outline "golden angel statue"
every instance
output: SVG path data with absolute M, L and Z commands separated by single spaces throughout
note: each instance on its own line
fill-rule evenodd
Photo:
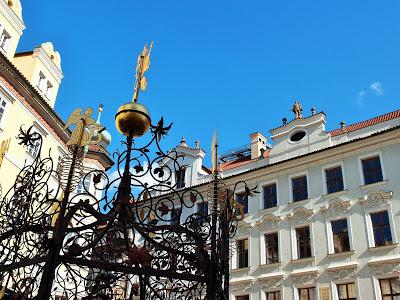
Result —
M 66 123 L 64 128 L 66 129 L 72 125 L 75 125 L 74 129 L 73 129 L 71 134 L 70 139 L 67 143 L 67 146 L 72 145 L 82 146 L 86 146 L 90 144 L 98 144 L 101 140 L 101 134 L 97 134 L 103 129 L 101 125 L 97 123 L 91 116 L 93 111 L 91 108 L 87 108 L 82 116 L 82 110 L 83 109 L 79 108 L 72 112 Z M 96 138 L 93 140 L 94 136 Z
M 149 68 L 150 66 L 150 56 L 154 41 L 150 44 L 150 45 L 149 49 L 146 44 L 143 49 L 142 53 L 138 56 L 136 70 L 136 75 L 135 88 L 133 100 L 135 102 L 137 102 L 139 95 L 139 90 L 145 91 L 147 86 L 147 80 L 144 74 Z
M 11 140 L 10 138 L 7 140 L 3 140 L 0 146 L 0 168 L 2 164 L 2 163 L 6 153 L 7 153 L 9 149 L 10 141 Z

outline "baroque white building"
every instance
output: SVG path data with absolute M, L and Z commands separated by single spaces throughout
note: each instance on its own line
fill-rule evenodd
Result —
M 339 128 L 332 131 L 325 130 L 326 116 L 323 112 L 318 113 L 313 109 L 308 117 L 298 117 L 288 122 L 285 118 L 281 127 L 270 130 L 271 145 L 259 131 L 250 135 L 250 145 L 220 157 L 223 177 L 227 186 L 233 186 L 238 180 L 244 180 L 251 186 L 257 185 L 259 193 L 247 198 L 238 193 L 235 199 L 245 205 L 245 216 L 239 227 L 230 264 L 231 270 L 231 300 L 317 300 L 371 299 L 386 300 L 400 299 L 400 253 L 399 249 L 400 205 L 400 188 L 399 184 L 400 166 L 400 110 L 351 125 L 342 122 Z M 184 139 L 176 150 L 185 154 L 184 170 L 181 174 L 179 188 L 195 186 L 201 191 L 210 179 L 210 171 L 203 166 L 204 151 L 197 145 L 191 149 Z

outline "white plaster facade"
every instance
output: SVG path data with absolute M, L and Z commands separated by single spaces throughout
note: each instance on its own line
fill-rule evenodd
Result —
M 400 249 L 398 244 L 400 224 L 400 110 L 355 125 L 345 126 L 330 132 L 325 130 L 325 113 L 314 113 L 308 117 L 293 120 L 285 125 L 270 131 L 273 147 L 265 149 L 269 155 L 251 155 L 244 164 L 242 157 L 238 163 L 233 162 L 222 164 L 222 173 L 226 186 L 233 186 L 238 180 L 244 180 L 251 186 L 257 185 L 260 193 L 248 199 L 248 211 L 238 230 L 236 239 L 248 239 L 248 267 L 238 268 L 237 253 L 235 248 L 231 261 L 231 299 L 247 299 L 238 297 L 247 295 L 250 300 L 267 300 L 265 292 L 280 291 L 281 300 L 299 300 L 299 289 L 305 287 L 315 287 L 316 299 L 327 300 L 339 300 L 337 285 L 344 283 L 355 283 L 356 299 L 369 300 L 373 299 L 382 300 L 379 279 L 391 277 L 398 278 L 400 273 Z M 376 246 L 370 212 L 387 212 L 390 225 L 391 242 L 383 246 Z M 331 221 L 346 219 L 347 223 L 350 250 L 335 254 Z M 365 184 L 361 160 L 374 156 L 378 157 L 381 164 L 382 178 L 375 183 Z M 296 237 L 296 228 L 310 226 L 311 257 L 299 259 Z M 328 194 L 325 170 L 337 166 L 341 166 L 343 185 L 340 191 Z M 277 232 L 279 262 L 266 264 L 265 233 Z M 305 200 L 293 202 L 292 179 L 299 175 L 306 175 L 308 196 Z M 266 209 L 263 205 L 263 186 L 272 183 L 276 183 L 277 205 Z M 190 183 L 201 191 L 211 176 L 197 172 L 197 177 L 191 176 Z M 304 137 L 296 142 L 290 140 L 293 134 L 299 131 L 304 131 Z M 193 160 L 194 167 L 200 161 Z

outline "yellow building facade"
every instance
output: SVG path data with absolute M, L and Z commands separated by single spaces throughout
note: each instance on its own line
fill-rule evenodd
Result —
M 22 125 L 26 130 L 33 125 L 33 130 L 41 134 L 43 138 L 42 147 L 42 156 L 50 154 L 56 167 L 60 159 L 68 152 L 66 144 L 71 133 L 64 128 L 65 123 L 54 110 L 56 100 L 59 87 L 63 78 L 60 55 L 50 42 L 43 43 L 31 51 L 20 53 L 15 53 L 25 26 L 22 16 L 22 8 L 20 0 L 0 0 L 0 133 L 0 142 L 10 139 L 8 150 L 4 155 L 0 170 L 0 184 L 4 195 L 12 186 L 19 172 L 26 164 L 30 164 L 38 153 L 39 145 L 27 147 L 18 144 L 16 137 Z M 111 140 L 109 133 L 104 131 L 102 143 L 90 146 L 84 160 L 84 173 L 96 169 L 101 171 L 109 168 L 114 164 L 106 149 Z M 54 184 L 57 184 L 57 179 L 53 178 Z M 90 190 L 90 182 L 88 186 Z

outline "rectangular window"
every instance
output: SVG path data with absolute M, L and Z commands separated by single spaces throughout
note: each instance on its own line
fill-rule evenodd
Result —
M 293 200 L 294 202 L 303 200 L 308 198 L 307 178 L 306 176 L 299 176 L 301 177 L 292 178 L 292 184 Z
M 379 156 L 369 158 L 365 159 L 362 160 L 362 167 L 364 178 L 364 184 L 370 184 L 383 181 L 383 177 L 381 165 L 380 158 Z
M 339 220 L 336 220 L 331 222 L 331 224 L 333 239 L 334 253 L 339 253 L 343 252 L 350 251 L 350 248 L 349 237 L 347 219 L 343 219 Z
M 11 37 L 9 33 L 5 30 L 3 30 L 3 31 L 0 38 L 0 48 L 2 48 L 5 52 L 6 50 L 6 49 L 8 42 Z
M 238 268 L 244 268 L 248 267 L 248 239 L 244 239 L 242 240 L 238 240 L 237 243 L 237 258 Z
M 176 225 L 180 224 L 180 220 L 182 211 L 181 208 L 176 208 L 171 211 L 171 220 L 170 224 L 172 225 Z
M 263 187 L 264 208 L 264 209 L 273 207 L 277 206 L 277 195 L 276 184 L 274 184 L 276 183 L 270 184 Z
M 280 291 L 276 291 L 272 292 L 266 292 L 266 300 L 281 300 L 281 295 Z
M 208 202 L 202 202 L 198 203 L 198 214 L 199 212 L 198 220 L 198 224 L 202 224 L 207 220 L 208 216 Z
M 344 189 L 344 188 L 342 172 L 341 166 L 340 166 L 328 169 L 325 170 L 326 180 L 327 192 L 328 194 L 337 192 L 345 190 Z
M 339 284 L 337 285 L 338 299 L 341 300 L 356 300 L 356 290 L 355 283 L 348 283 L 344 284 Z
M 36 140 L 31 143 L 33 144 L 29 144 L 27 147 L 27 150 L 30 155 L 34 158 L 36 158 L 38 154 L 40 146 L 40 140 Z
M 45 93 L 45 95 L 48 99 L 50 97 L 51 91 L 53 87 L 53 85 L 48 81 L 47 81 Z
M 236 296 L 235 299 L 238 300 L 249 300 L 249 295 L 243 295 L 239 296 Z
M 299 295 L 299 300 L 317 300 L 316 290 L 315 287 L 310 287 L 306 288 L 300 288 L 298 289 Z
M 395 278 L 391 278 L 381 279 L 379 280 L 381 292 L 382 300 L 396 300 L 400 299 L 400 278 L 398 277 L 393 277 Z
M 45 89 L 45 80 L 46 78 L 42 72 L 39 72 L 39 78 L 37 86 L 40 89 L 38 90 L 44 91 Z
M 1 122 L 4 116 L 5 111 L 6 107 L 6 102 L 4 100 L 0 99 L 0 122 Z
M 186 169 L 184 168 L 179 169 L 181 170 L 176 171 L 176 178 L 177 182 L 176 186 L 178 189 L 186 187 L 185 186 L 185 177 Z
M 278 245 L 278 233 L 276 232 L 274 233 L 265 234 L 265 242 L 266 260 L 266 264 L 270 264 L 279 262 Z
M 297 258 L 299 259 L 311 257 L 311 244 L 310 233 L 310 229 L 307 225 L 307 227 L 296 228 L 297 249 Z
M 248 213 L 248 195 L 247 197 L 246 193 L 240 193 L 236 194 L 236 201 L 240 204 L 244 206 L 243 209 L 243 210 L 245 214 Z
M 79 183 L 77 187 L 76 193 L 78 194 L 85 193 L 89 191 L 90 185 L 91 175 L 84 175 Z
M 386 211 L 379 211 L 381 212 L 372 213 L 370 214 L 373 230 L 374 239 L 375 243 L 375 246 L 381 246 L 388 245 L 392 244 L 392 238 L 389 220 L 388 212 Z

